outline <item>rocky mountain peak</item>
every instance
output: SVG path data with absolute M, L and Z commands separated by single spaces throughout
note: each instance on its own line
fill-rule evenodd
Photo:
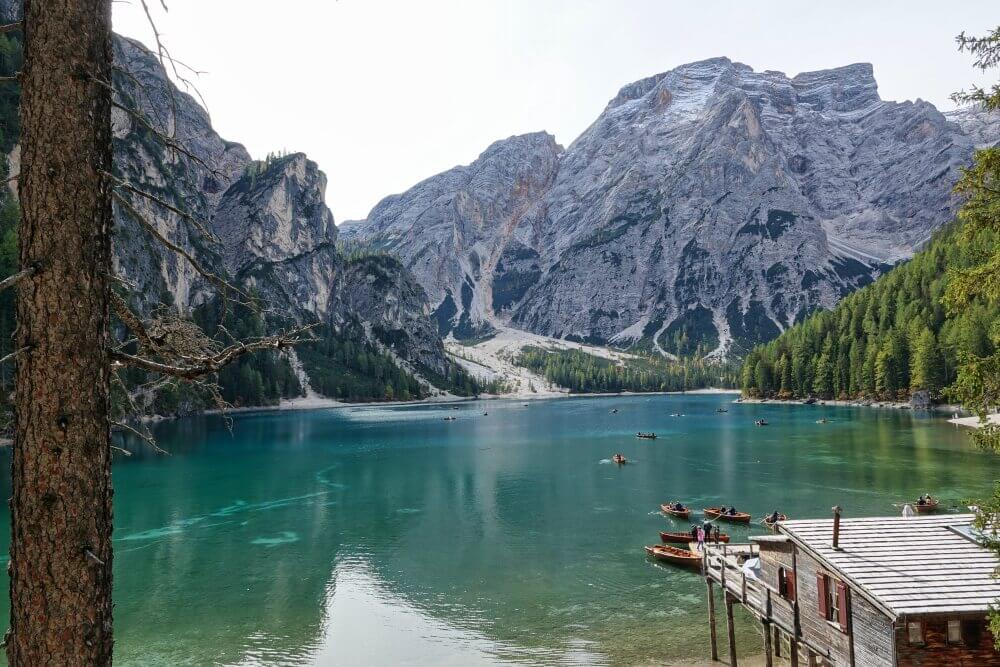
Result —
M 858 63 L 831 69 L 797 74 L 791 81 L 800 104 L 810 104 L 815 111 L 831 110 L 838 112 L 848 112 L 865 108 L 873 104 L 881 102 L 871 63 Z
M 316 164 L 300 152 L 250 163 L 242 175 L 223 195 L 214 217 L 213 227 L 224 245 L 226 266 L 233 275 L 255 261 L 282 262 L 313 250 L 322 244 L 334 244 L 338 235 L 332 214 L 325 203 L 326 177 Z
M 351 227 L 351 235 L 393 250 L 414 271 L 435 306 L 440 328 L 459 337 L 474 336 L 498 322 L 549 335 L 603 343 L 638 344 L 671 353 L 713 352 L 722 354 L 771 337 L 814 308 L 831 306 L 844 294 L 868 282 L 894 262 L 909 256 L 955 209 L 950 186 L 976 146 L 1000 141 L 997 125 L 975 110 L 946 117 L 929 103 L 882 101 L 871 64 L 861 63 L 789 77 L 782 72 L 758 71 L 724 57 L 684 65 L 624 86 L 590 127 L 561 153 L 546 134 L 535 140 L 512 138 L 493 145 L 473 164 L 448 171 L 378 204 L 367 220 Z

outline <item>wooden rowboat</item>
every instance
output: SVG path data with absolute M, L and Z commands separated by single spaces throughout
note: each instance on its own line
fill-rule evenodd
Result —
M 766 527 L 770 529 L 774 529 L 775 525 L 779 522 L 785 521 L 789 518 L 784 514 L 779 514 L 777 521 L 771 521 L 771 516 L 769 515 L 761 520 L 761 523 Z
M 691 511 L 689 507 L 685 507 L 681 510 L 675 509 L 673 503 L 669 504 L 661 504 L 661 510 L 665 513 L 679 518 L 686 519 L 690 517 Z
M 940 502 L 938 499 L 933 499 L 923 504 L 914 501 L 911 505 L 917 513 L 928 513 L 936 511 L 939 506 Z
M 716 507 L 711 508 L 705 508 L 703 511 L 705 516 L 711 519 L 716 519 L 721 521 L 725 521 L 733 523 L 751 523 L 751 515 L 747 513 L 738 512 L 734 514 L 723 514 L 720 508 Z
M 644 547 L 647 554 L 658 560 L 687 567 L 701 568 L 702 560 L 702 556 L 695 552 L 670 546 L 662 545 L 653 545 Z
M 612 461 L 617 464 L 622 465 L 627 463 L 627 460 L 625 456 L 621 454 L 616 454 L 612 456 Z
M 652 432 L 647 433 L 639 432 L 635 436 L 640 439 L 646 439 L 653 440 L 657 439 L 657 435 Z
M 690 532 L 670 532 L 660 531 L 661 541 L 665 543 L 676 543 L 687 544 L 693 541 L 692 536 Z M 719 534 L 719 542 L 727 543 L 730 541 L 730 537 L 725 534 Z M 711 538 L 706 537 L 706 542 L 714 542 L 714 536 Z

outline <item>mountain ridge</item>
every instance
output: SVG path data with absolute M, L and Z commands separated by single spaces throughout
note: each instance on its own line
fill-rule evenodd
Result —
M 544 133 L 515 136 L 495 143 L 464 170 L 495 176 L 495 180 L 455 184 L 452 169 L 381 201 L 364 221 L 353 223 L 346 236 L 397 253 L 427 290 L 443 334 L 474 338 L 502 324 L 550 336 L 606 344 L 647 345 L 666 353 L 736 352 L 771 338 L 817 307 L 828 307 L 914 252 L 955 210 L 949 186 L 976 146 L 995 143 L 1000 137 L 995 121 L 974 110 L 961 110 L 951 119 L 926 102 L 882 101 L 870 63 L 858 63 L 789 77 L 777 71 L 760 72 L 724 57 L 687 64 L 623 86 L 594 122 L 564 150 L 531 139 Z M 467 201 L 491 203 L 469 211 Z

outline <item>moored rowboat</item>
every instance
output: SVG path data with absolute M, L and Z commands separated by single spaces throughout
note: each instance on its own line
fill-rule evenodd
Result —
M 734 514 L 723 514 L 720 508 L 716 507 L 711 508 L 705 508 L 703 511 L 706 517 L 713 519 L 735 523 L 750 523 L 751 519 L 751 515 L 747 513 L 738 512 Z
M 779 514 L 776 521 L 771 521 L 771 514 L 761 520 L 762 524 L 770 529 L 774 529 L 775 525 L 779 522 L 785 521 L 789 518 L 784 514 Z
M 701 568 L 702 560 L 702 556 L 695 552 L 670 546 L 662 545 L 652 545 L 644 547 L 647 554 L 661 561 L 683 566 L 690 567 Z
M 667 543 L 679 543 L 686 544 L 692 542 L 692 536 L 690 532 L 672 532 L 660 531 L 661 541 Z M 720 542 L 728 543 L 731 539 L 728 535 L 720 533 L 719 538 Z M 714 536 L 711 538 L 706 537 L 706 542 L 714 542 Z
M 922 504 L 918 502 L 911 503 L 913 508 L 917 513 L 929 513 L 935 511 L 939 507 L 940 501 L 936 499 L 932 499 Z
M 681 510 L 675 509 L 674 503 L 669 504 L 661 504 L 661 511 L 672 516 L 684 519 L 689 518 L 691 511 L 689 507 L 684 507 Z

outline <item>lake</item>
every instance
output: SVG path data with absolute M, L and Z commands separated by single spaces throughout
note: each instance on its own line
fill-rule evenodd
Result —
M 825 517 L 837 503 L 847 516 L 895 514 L 894 503 L 931 491 L 949 506 L 988 491 L 1000 471 L 1000 459 L 971 449 L 966 433 L 936 418 L 891 409 L 731 404 L 732 395 L 653 396 L 482 402 L 459 404 L 253 413 L 235 417 L 231 434 L 218 416 L 161 423 L 156 435 L 170 457 L 141 453 L 115 462 L 115 531 L 116 663 L 120 665 L 313 665 L 640 664 L 709 656 L 704 581 L 695 574 L 649 562 L 641 546 L 658 541 L 657 530 L 687 528 L 687 524 L 658 515 L 658 504 L 678 497 L 697 508 L 729 502 L 759 517 L 777 508 L 794 518 Z M 760 653 L 756 630 L 742 617 L 737 641 L 743 652 Z M 618 468 L 607 460 L 620 450 L 632 463 Z M 737 541 L 760 528 L 728 528 Z M 634 439 L 638 430 L 658 432 L 655 442 Z M 771 426 L 755 427 L 755 417 L 767 418 Z M 9 526 L 0 531 L 6 552 Z

